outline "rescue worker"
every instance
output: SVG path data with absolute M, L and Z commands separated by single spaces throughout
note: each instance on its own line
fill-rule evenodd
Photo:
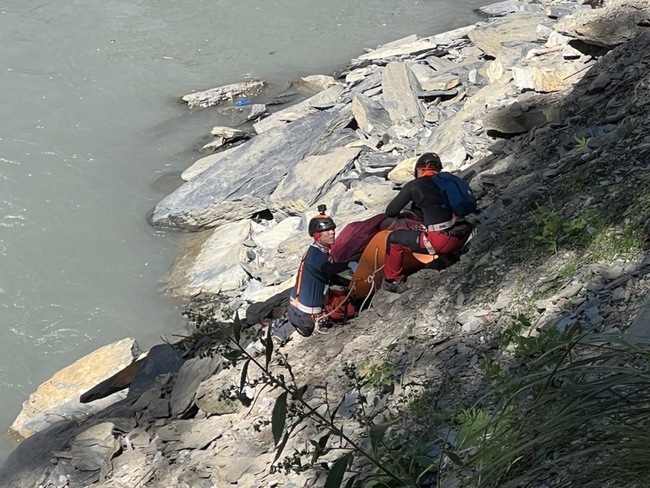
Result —
M 402 261 L 405 250 L 426 254 L 437 254 L 441 263 L 450 264 L 458 260 L 452 253 L 461 249 L 471 234 L 471 226 L 464 222 L 459 222 L 456 217 L 445 204 L 444 196 L 431 178 L 442 170 L 442 162 L 437 154 L 430 152 L 421 155 L 417 160 L 414 171 L 415 180 L 407 182 L 386 208 L 386 216 L 393 218 L 398 217 L 403 208 L 410 203 L 412 212 L 422 219 L 423 225 L 421 230 L 396 230 L 390 233 L 387 240 L 384 273 L 385 277 L 383 288 L 391 292 L 402 293 L 407 289 Z
M 349 281 L 338 274 L 348 269 L 355 271 L 357 263 L 353 261 L 349 262 L 331 262 L 330 257 L 330 250 L 335 240 L 335 233 L 336 225 L 331 217 L 325 214 L 326 208 L 323 204 L 318 207 L 320 213 L 310 220 L 308 226 L 309 235 L 314 239 L 302 258 L 296 278 L 296 283 L 291 292 L 287 315 L 290 322 L 302 336 L 310 336 L 317 327 L 318 320 L 323 318 L 328 288 L 330 284 L 345 286 L 349 285 Z

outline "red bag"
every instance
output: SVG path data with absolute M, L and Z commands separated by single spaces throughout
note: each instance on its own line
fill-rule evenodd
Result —
M 335 321 L 341 321 L 352 318 L 357 315 L 357 310 L 351 302 L 348 295 L 347 290 L 335 290 L 329 289 L 324 310 L 324 314 L 328 320 Z
M 379 230 L 381 224 L 386 218 L 385 214 L 380 214 L 365 220 L 349 223 L 337 236 L 334 244 L 330 252 L 331 259 L 336 262 L 344 262 L 348 261 L 357 254 L 361 253 L 372 238 Z

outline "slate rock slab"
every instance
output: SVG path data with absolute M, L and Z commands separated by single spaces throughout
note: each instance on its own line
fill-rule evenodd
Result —
M 292 123 L 268 130 L 234 149 L 216 165 L 205 170 L 157 204 L 150 218 L 152 225 L 159 227 L 168 227 L 194 231 L 216 226 L 223 223 L 244 219 L 267 208 L 266 199 L 275 189 L 280 181 L 291 167 L 302 159 L 336 116 L 336 112 L 326 111 L 305 117 Z

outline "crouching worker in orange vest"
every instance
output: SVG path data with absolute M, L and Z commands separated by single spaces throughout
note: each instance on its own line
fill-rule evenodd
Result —
M 329 285 L 338 285 L 345 286 L 349 285 L 349 281 L 338 274 L 348 269 L 355 271 L 357 263 L 353 261 L 349 262 L 331 262 L 330 257 L 330 250 L 335 240 L 335 233 L 336 225 L 330 216 L 325 214 L 326 208 L 323 204 L 318 207 L 320 213 L 310 220 L 308 227 L 309 234 L 314 240 L 302 257 L 298 271 L 295 285 L 291 292 L 287 315 L 290 322 L 302 336 L 311 336 L 314 330 L 321 331 L 320 326 L 324 321 L 351 318 L 356 312 L 344 293 L 334 293 L 329 289 Z

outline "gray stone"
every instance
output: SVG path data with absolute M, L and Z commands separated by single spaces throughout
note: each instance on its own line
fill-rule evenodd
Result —
M 250 121 L 253 121 L 258 119 L 267 113 L 266 105 L 262 104 L 252 104 L 240 107 L 238 106 L 224 107 L 217 110 L 223 115 L 230 118 L 235 125 L 240 125 Z
M 520 11 L 521 3 L 507 0 L 477 8 L 477 10 L 485 15 L 492 17 L 499 17 L 503 16 Z
M 558 19 L 564 17 L 573 13 L 576 8 L 573 4 L 568 3 L 563 5 L 561 4 L 552 5 L 548 5 L 545 7 L 545 11 L 548 16 L 553 19 Z
M 383 90 L 384 106 L 389 113 L 390 117 L 394 124 L 412 123 L 419 126 L 423 124 L 423 119 L 422 108 L 416 94 L 422 90 L 415 76 L 406 63 L 402 62 L 391 62 L 384 68 L 382 83 Z
M 309 76 L 300 77 L 299 84 L 310 90 L 314 92 L 321 92 L 327 89 L 337 83 L 334 77 L 327 75 L 309 75 Z
M 323 144 L 319 150 L 319 154 L 324 154 L 332 152 L 343 147 L 358 147 L 363 149 L 366 141 L 361 139 L 358 134 L 357 130 L 354 130 L 348 127 L 344 127 L 330 134 L 328 141 L 323 141 Z
M 399 164 L 401 160 L 400 156 L 391 152 L 392 153 L 364 153 L 358 160 L 359 170 L 368 173 L 376 174 L 377 170 L 381 170 L 381 172 L 387 174 Z
M 232 141 L 243 138 L 247 137 L 247 132 L 242 130 L 224 126 L 214 126 L 211 130 L 211 135 L 222 137 L 228 141 Z
M 592 307 L 584 311 L 584 313 L 589 322 L 590 326 L 596 327 L 600 325 L 604 320 L 600 313 L 599 307 Z
M 445 121 L 440 123 L 432 135 L 424 140 L 420 152 L 433 151 L 440 155 L 446 168 L 451 170 L 461 168 L 468 154 L 462 137 L 465 120 L 476 118 L 484 111 L 486 106 L 495 101 L 504 98 L 506 93 L 510 88 L 506 80 L 501 80 L 480 89 L 474 96 L 467 100 L 460 111 Z
M 457 70 L 460 65 L 456 63 L 445 57 L 430 56 L 425 58 L 425 62 L 439 75 L 451 71 Z M 416 77 L 418 73 L 414 70 Z
M 163 457 L 152 458 L 145 453 L 135 450 L 127 450 L 119 456 L 112 460 L 111 466 L 112 470 L 112 477 L 117 483 L 115 488 L 120 486 L 129 487 L 133 487 L 146 486 L 147 482 L 152 479 L 158 467 L 163 464 Z
M 24 403 L 21 411 L 10 427 L 10 432 L 21 437 L 26 437 L 64 419 L 81 419 L 92 413 L 96 413 L 123 398 L 124 394 L 119 393 L 109 396 L 91 404 L 80 404 L 80 397 L 83 393 L 117 373 L 133 362 L 139 353 L 138 346 L 134 339 L 127 338 L 105 346 L 94 351 L 61 370 L 39 386 Z
M 142 427 L 136 427 L 129 432 L 124 436 L 124 440 L 126 444 L 128 449 L 141 449 L 146 447 L 150 445 L 152 438 L 151 433 Z
M 612 294 L 612 300 L 615 301 L 625 301 L 629 300 L 630 295 L 628 291 L 624 288 L 623 287 L 619 287 L 614 290 Z
M 575 318 L 569 317 L 565 317 L 553 323 L 553 327 L 560 332 L 564 332 L 572 326 L 575 322 Z
M 472 24 L 472 25 L 462 27 L 438 34 L 430 38 L 432 42 L 437 45 L 441 45 L 445 46 L 452 45 L 463 39 L 467 38 L 470 32 L 476 28 L 476 26 Z
M 220 437 L 227 423 L 218 417 L 212 417 L 205 419 L 198 419 L 178 420 L 158 430 L 159 436 L 172 444 L 167 447 L 171 450 L 192 449 L 204 449 L 212 442 Z
M 297 234 L 305 231 L 302 218 L 297 216 L 284 218 L 280 223 L 275 223 L 269 227 L 261 228 L 254 228 L 252 239 L 256 246 L 262 249 L 276 249 L 287 239 Z
M 170 344 L 159 344 L 152 347 L 138 369 L 136 374 L 130 385 L 127 397 L 134 397 L 139 396 L 152 386 L 157 376 L 164 374 L 178 372 L 185 361 Z
M 623 2 L 619 1 L 606 2 L 604 8 L 585 10 L 569 16 L 564 17 L 555 25 L 555 29 L 559 32 L 593 45 L 608 47 L 613 47 L 633 39 L 642 33 L 649 17 L 647 0 L 627 0 Z
M 279 127 L 296 120 L 319 111 L 317 107 L 332 106 L 337 102 L 344 89 L 343 85 L 337 84 L 297 104 L 292 105 L 269 116 L 255 123 L 253 126 L 256 132 L 260 134 L 274 128 Z
M 290 168 L 304 157 L 326 130 L 328 124 L 335 120 L 338 112 L 322 112 L 301 119 L 289 124 L 269 130 L 239 146 L 222 159 L 220 163 L 205 170 L 157 204 L 150 219 L 153 226 L 177 227 L 189 230 L 200 230 L 227 222 L 241 220 L 267 208 L 266 200 Z M 250 167 L 255 167 L 257 171 L 251 172 Z
M 221 366 L 221 357 L 216 357 L 212 358 L 208 357 L 206 358 L 194 358 L 184 363 L 179 372 L 176 383 L 172 391 L 171 398 L 171 411 L 173 416 L 179 415 L 185 412 L 193 403 L 197 389 L 201 382 L 217 372 Z
M 627 332 L 627 336 L 630 340 L 645 343 L 646 347 L 650 347 L 650 298 L 646 298 L 629 328 Z
M 579 50 L 568 44 L 563 48 L 562 52 L 562 56 L 564 59 L 575 60 L 582 58 L 583 55 Z
M 591 93 L 603 90 L 611 81 L 611 75 L 606 72 L 600 72 L 591 82 L 588 88 L 588 92 Z
M 389 114 L 383 106 L 379 102 L 375 101 L 360 93 L 356 93 L 353 98 L 351 107 L 354 117 L 360 127 L 365 133 L 370 134 L 377 132 L 382 133 L 388 131 L 393 124 Z
M 562 288 L 558 294 L 561 297 L 566 299 L 571 298 L 578 294 L 583 288 L 583 284 L 578 282 L 579 283 L 572 283 Z
M 68 444 L 73 437 L 78 427 L 74 422 L 60 422 L 26 439 L 17 446 L 15 450 L 10 453 L 0 469 L 0 485 L 4 488 L 31 488 L 37 486 L 42 479 L 47 477 L 47 473 L 51 467 L 50 460 L 53 452 L 62 451 Z
M 341 96 L 342 101 L 349 102 L 351 101 L 356 93 L 362 93 L 369 97 L 373 95 L 373 91 L 381 86 L 384 68 L 375 70 L 360 82 L 355 84 L 346 91 Z
M 155 380 L 153 384 L 143 393 L 138 396 L 136 400 L 132 403 L 131 407 L 134 412 L 141 411 L 147 409 L 150 403 L 165 396 L 168 390 L 168 386 L 171 382 L 171 375 L 159 375 Z
M 205 153 L 210 153 L 215 152 L 226 145 L 226 141 L 222 136 L 218 136 L 210 142 L 202 146 L 200 150 Z
M 621 266 L 613 265 L 594 265 L 593 270 L 598 273 L 607 281 L 612 281 L 617 279 L 621 277 L 623 273 L 623 269 Z
M 413 173 L 417 157 L 412 157 L 401 160 L 387 175 L 387 179 L 390 181 L 400 185 L 405 183 L 413 179 Z
M 214 152 L 226 145 L 249 137 L 249 134 L 245 131 L 228 127 L 216 126 L 211 129 L 211 134 L 215 136 L 215 139 L 201 148 L 201 152 Z
M 537 40 L 537 36 L 536 29 L 539 24 L 548 24 L 549 20 L 545 15 L 538 13 L 520 13 L 490 22 L 484 23 L 467 34 L 474 44 L 487 54 L 493 57 L 497 57 L 503 49 L 504 45 L 512 45 L 535 41 Z
M 532 90 L 545 93 L 560 91 L 568 89 L 575 85 L 587 72 L 585 64 L 579 60 L 568 62 L 563 57 L 562 51 L 553 51 L 544 56 L 536 57 L 527 61 L 526 65 L 517 66 L 512 68 L 512 71 L 516 85 L 521 90 Z
M 236 400 L 220 398 L 219 396 L 215 395 L 209 397 L 207 396 L 199 397 L 196 401 L 197 406 L 204 412 L 210 415 L 228 415 L 240 412 L 242 408 L 242 403 Z M 220 393 L 219 391 L 214 393 Z
M 421 88 L 423 93 L 435 91 L 448 92 L 462 83 L 460 77 L 451 73 L 441 73 L 426 65 L 417 63 L 408 65 L 415 75 Z M 455 68 L 460 69 L 459 65 L 453 63 Z
M 113 424 L 110 422 L 104 422 L 87 429 L 75 437 L 70 448 L 72 456 L 71 464 L 78 469 L 84 471 L 92 471 L 99 470 L 107 465 L 113 456 L 119 449 L 119 443 L 116 437 L 113 433 Z
M 66 488 L 74 486 L 90 486 L 96 483 L 100 480 L 100 471 L 81 471 L 72 466 L 68 460 L 59 459 L 48 477 L 44 480 L 40 480 L 38 487 L 57 488 Z
M 182 100 L 187 103 L 190 108 L 203 108 L 219 104 L 225 101 L 233 99 L 242 96 L 250 96 L 258 94 L 265 90 L 267 86 L 266 82 L 258 80 L 251 80 L 253 81 L 240 82 L 222 86 L 203 91 L 197 92 L 183 96 Z
M 470 333 L 476 333 L 480 332 L 483 328 L 484 324 L 484 320 L 480 318 L 474 318 L 469 321 L 463 324 L 461 328 L 462 328 L 463 332 Z
M 437 46 L 431 37 L 419 39 L 414 34 L 405 38 L 401 39 L 385 44 L 374 50 L 364 54 L 352 60 L 352 66 L 362 64 L 364 61 L 369 62 L 384 59 L 388 59 L 402 56 L 419 54 L 434 50 Z
M 431 99 L 431 98 L 450 97 L 455 96 L 459 93 L 459 89 L 451 89 L 449 90 L 442 90 L 422 91 L 417 94 L 418 98 Z M 433 123 L 438 122 L 439 118 L 439 114 L 429 109 L 424 116 L 426 122 Z
M 361 149 L 354 148 L 340 148 L 327 154 L 315 155 L 307 157 L 290 168 L 286 176 L 269 197 L 270 206 L 272 211 L 282 214 L 296 215 L 301 213 L 317 201 L 329 189 L 335 178 L 351 167 Z
M 212 155 L 206 156 L 194 162 L 191 166 L 181 173 L 181 178 L 185 181 L 189 181 L 212 166 L 216 164 L 227 156 L 238 147 L 236 146 L 224 150 Z
M 519 100 L 526 100 L 528 106 L 523 111 L 521 102 L 517 101 L 506 107 L 491 111 L 488 116 L 484 118 L 483 125 L 486 130 L 491 130 L 505 134 L 516 134 L 523 133 L 542 126 L 552 121 L 555 122 L 557 113 L 551 109 L 557 102 L 557 98 L 553 96 L 549 96 L 537 95 L 535 98 L 523 96 Z
M 345 79 L 346 84 L 354 84 L 363 80 L 372 74 L 383 69 L 376 65 L 368 66 L 352 70 L 346 74 Z
M 227 223 L 210 232 L 208 237 L 203 242 L 186 247 L 165 277 L 166 293 L 173 296 L 188 298 L 202 292 L 216 293 L 238 289 L 249 279 L 249 275 L 242 267 L 242 263 L 245 259 L 246 248 L 240 243 L 250 236 L 251 220 L 245 219 L 238 222 Z
M 210 463 L 218 477 L 228 483 L 237 483 L 251 467 L 255 465 L 256 458 L 252 457 L 242 457 L 232 458 L 224 456 L 216 456 Z
M 547 41 L 545 45 L 546 47 L 550 48 L 558 46 L 564 46 L 568 44 L 572 39 L 571 37 L 563 35 L 555 31 L 551 31 L 548 37 Z
M 152 417 L 158 419 L 171 417 L 170 416 L 171 413 L 169 400 L 161 398 L 159 398 L 151 401 L 147 407 L 147 411 Z

